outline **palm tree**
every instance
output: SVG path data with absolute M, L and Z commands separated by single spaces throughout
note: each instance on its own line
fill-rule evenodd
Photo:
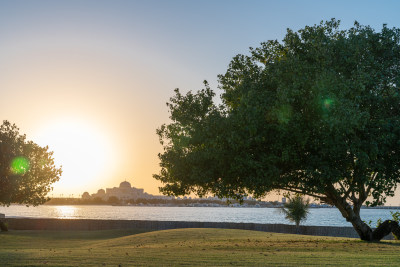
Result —
M 298 194 L 297 194 L 293 197 L 288 196 L 288 202 L 284 204 L 284 206 L 281 210 L 284 214 L 286 219 L 295 223 L 296 225 L 296 230 L 298 234 L 298 232 L 301 221 L 305 221 L 309 212 L 309 199 L 305 199 L 302 195 Z

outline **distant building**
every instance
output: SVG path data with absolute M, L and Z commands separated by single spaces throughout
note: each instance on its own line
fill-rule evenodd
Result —
M 135 200 L 139 198 L 145 198 L 145 194 L 143 189 L 140 189 L 133 187 L 132 188 L 130 183 L 126 181 L 122 182 L 121 182 L 119 187 L 109 188 L 106 189 L 106 193 L 105 193 L 108 198 L 112 196 L 116 197 L 121 200 L 128 200 L 133 199 Z
M 121 200 L 125 201 L 132 200 L 136 200 L 140 198 L 151 198 L 155 197 L 149 194 L 145 193 L 143 189 L 139 189 L 134 187 L 132 187 L 130 183 L 126 181 L 120 183 L 119 187 L 110 188 L 106 188 L 106 192 L 104 189 L 99 189 L 97 193 L 91 195 L 90 196 L 88 192 L 84 192 L 81 197 L 84 199 L 90 199 L 99 198 L 103 200 L 107 200 L 111 197 L 116 197 Z
M 82 199 L 90 199 L 91 197 L 89 193 L 88 192 L 84 192 L 82 195 Z

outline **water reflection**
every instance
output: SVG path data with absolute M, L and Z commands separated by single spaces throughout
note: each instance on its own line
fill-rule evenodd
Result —
M 76 207 L 72 206 L 54 206 L 55 217 L 58 218 L 64 218 L 71 219 L 76 217 L 76 213 L 77 211 Z
M 236 222 L 251 223 L 290 224 L 284 217 L 284 215 L 275 208 L 242 208 L 220 207 L 148 207 L 126 206 L 58 206 L 43 205 L 36 207 L 28 207 L 21 205 L 12 205 L 9 207 L 0 207 L 0 213 L 4 213 L 8 217 L 54 218 L 77 219 L 127 220 L 147 220 L 170 221 L 190 221 L 213 222 Z M 310 213 L 303 225 L 326 226 L 352 226 L 341 215 L 337 208 L 317 208 L 315 209 L 310 209 Z M 361 209 L 361 217 L 366 221 L 372 220 L 373 226 L 379 218 L 386 219 L 391 219 L 390 211 L 396 211 L 398 210 L 380 209 Z

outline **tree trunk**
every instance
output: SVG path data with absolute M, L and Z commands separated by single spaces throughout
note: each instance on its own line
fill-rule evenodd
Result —
M 395 221 L 391 220 L 387 220 L 382 223 L 373 231 L 372 236 L 372 241 L 379 241 L 384 237 L 392 232 L 396 239 L 398 239 L 400 233 L 400 229 L 399 224 Z
M 362 240 L 367 241 L 380 241 L 384 237 L 392 232 L 396 239 L 400 238 L 400 228 L 399 224 L 395 221 L 391 220 L 386 220 L 374 230 L 371 229 L 371 227 L 361 220 L 359 211 L 361 206 L 353 207 L 348 204 L 344 199 L 336 199 L 335 205 L 346 219 L 348 221 L 352 224 L 354 228 Z
M 392 232 L 396 239 L 400 240 L 400 227 L 399 223 L 393 220 L 386 220 L 381 224 L 374 230 L 371 229 L 371 227 L 361 220 L 360 213 L 361 205 L 365 199 L 362 199 L 358 201 L 353 201 L 354 205 L 352 206 L 347 202 L 345 198 L 339 197 L 338 196 L 332 184 L 331 187 L 327 187 L 326 196 L 328 197 L 324 200 L 328 203 L 333 205 L 337 207 L 343 216 L 347 221 L 351 223 L 361 239 L 365 241 L 379 241 L 387 235 Z
M 353 216 L 351 220 L 350 220 L 346 218 L 347 220 L 351 222 L 354 228 L 362 240 L 367 241 L 372 241 L 373 237 L 373 232 L 371 228 L 364 222 L 363 222 L 359 216 Z
M 372 241 L 376 242 L 379 241 L 387 235 L 391 233 L 392 232 L 396 239 L 400 236 L 400 228 L 399 224 L 395 221 L 391 220 L 387 220 L 380 224 L 376 229 L 372 231 L 372 229 L 358 217 L 357 218 L 353 218 L 352 224 L 354 228 L 357 232 L 361 239 L 365 241 Z

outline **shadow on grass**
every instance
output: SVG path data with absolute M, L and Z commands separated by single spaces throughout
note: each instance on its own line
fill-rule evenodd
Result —
M 38 230 L 11 230 L 7 232 L 1 232 L 0 236 L 30 237 L 32 238 L 39 239 L 43 238 L 44 239 L 67 240 L 71 240 L 75 239 L 82 240 L 100 240 L 113 238 L 117 238 L 125 236 L 133 235 L 155 231 L 150 229 L 124 229 L 122 230 L 107 230 L 85 231 L 60 231 Z
M 390 246 L 400 247 L 400 241 L 398 240 L 382 240 L 380 241 L 374 242 L 370 242 L 371 243 L 383 245 Z M 365 241 L 361 241 L 361 242 L 370 243 L 366 241 Z

